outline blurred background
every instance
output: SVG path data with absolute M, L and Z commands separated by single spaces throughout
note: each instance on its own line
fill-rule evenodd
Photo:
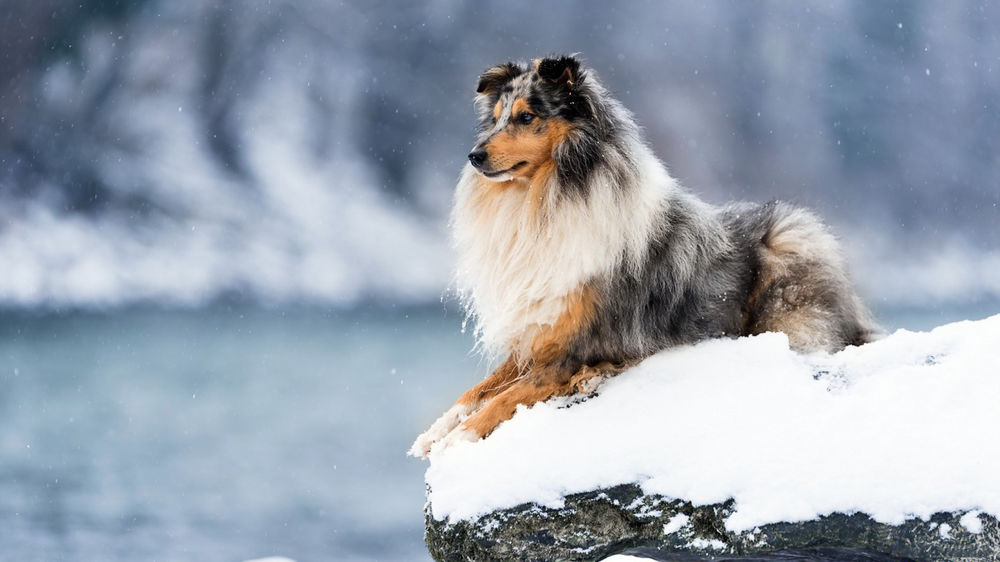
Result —
M 426 560 L 422 544 L 423 463 L 402 456 L 413 437 L 489 367 L 476 357 L 448 288 L 452 260 L 446 224 L 451 192 L 473 138 L 472 96 L 478 73 L 494 63 L 577 51 L 631 110 L 674 175 L 709 201 L 785 199 L 817 209 L 842 238 L 861 291 L 887 328 L 925 329 L 944 322 L 1000 312 L 1000 4 L 980 1 L 618 3 L 514 0 L 498 3 L 278 0 L 224 1 L 0 0 L 0 530 L 0 559 L 238 560 L 280 554 L 300 560 Z

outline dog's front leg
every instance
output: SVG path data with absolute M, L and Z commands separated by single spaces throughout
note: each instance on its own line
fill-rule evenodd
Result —
M 530 406 L 553 397 L 580 394 L 586 395 L 593 393 L 606 378 L 619 374 L 633 364 L 603 362 L 593 366 L 583 365 L 574 371 L 564 368 L 560 369 L 551 367 L 533 371 L 515 382 L 511 387 L 493 399 L 479 411 L 460 424 L 441 441 L 444 448 L 458 441 L 476 441 L 489 435 L 503 422 L 513 417 L 518 405 Z
M 442 446 L 446 447 L 458 441 L 476 441 L 489 435 L 503 422 L 513 417 L 519 404 L 528 407 L 556 396 L 565 396 L 584 391 L 589 394 L 595 387 L 587 383 L 595 382 L 606 372 L 599 368 L 584 366 L 575 367 L 549 365 L 534 368 L 525 376 L 517 381 L 509 388 L 491 400 L 480 410 L 461 423 L 442 440 Z
M 504 391 L 514 383 L 523 373 L 512 356 L 509 356 L 494 372 L 481 382 L 463 394 L 456 403 L 434 422 L 427 431 L 417 437 L 408 453 L 412 456 L 424 457 L 428 454 L 432 445 L 447 435 L 454 429 L 467 417 L 481 407 L 483 403 Z
M 442 441 L 442 446 L 446 447 L 457 441 L 474 441 L 487 436 L 501 423 L 511 418 L 520 404 L 530 407 L 536 403 L 557 395 L 567 395 L 589 386 L 585 383 L 600 371 L 586 367 L 583 361 L 573 352 L 574 344 L 589 327 L 593 317 L 598 293 L 588 285 L 566 296 L 564 300 L 564 310 L 554 322 L 545 325 L 535 334 L 527 357 L 520 357 L 528 367 L 528 372 L 515 380 L 513 384 L 452 430 Z
M 532 371 L 527 376 L 516 382 L 506 390 L 487 403 L 484 407 L 454 428 L 442 441 L 444 448 L 460 441 L 474 441 L 487 436 L 501 423 L 511 418 L 519 404 L 529 406 L 549 398 L 571 387 L 568 383 L 569 377 L 565 377 L 565 382 L 558 381 L 550 375 L 539 375 L 536 371 Z

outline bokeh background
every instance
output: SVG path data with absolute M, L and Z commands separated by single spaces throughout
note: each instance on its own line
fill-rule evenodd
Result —
M 915 329 L 1000 312 L 1000 5 L 985 0 L 844 2 L 422 2 L 286 0 L 0 0 L 0 559 L 240 560 L 279 553 L 300 560 L 422 560 L 422 463 L 402 456 L 411 438 L 462 390 L 486 372 L 447 290 L 451 263 L 446 224 L 452 188 L 473 137 L 472 92 L 479 72 L 493 63 L 577 51 L 643 124 L 650 143 L 681 181 L 710 201 L 783 199 L 814 207 L 842 238 L 860 289 L 886 327 Z

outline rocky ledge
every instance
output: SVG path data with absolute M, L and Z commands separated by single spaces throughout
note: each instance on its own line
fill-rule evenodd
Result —
M 665 351 L 602 384 L 590 397 L 557 399 L 519 411 L 485 440 L 432 449 L 427 474 L 426 544 L 437 560 L 595 560 L 633 548 L 655 549 L 667 559 L 719 559 L 788 550 L 847 549 L 859 555 L 816 556 L 812 559 L 875 560 L 880 555 L 913 560 L 1000 560 L 1000 438 L 1000 375 L 1000 319 L 1000 315 L 979 321 L 950 324 L 926 333 L 899 332 L 874 343 L 829 355 L 799 355 L 789 350 L 786 338 L 779 334 L 710 342 Z
M 623 485 L 612 488 L 567 496 L 563 508 L 555 509 L 529 504 L 497 511 L 474 520 L 451 523 L 435 519 L 429 509 L 426 515 L 426 543 L 434 559 L 443 562 L 478 560 L 504 561 L 511 560 L 600 560 L 608 556 L 642 546 L 663 553 L 685 553 L 719 557 L 772 553 L 778 551 L 816 552 L 819 559 L 876 560 L 875 554 L 901 559 L 937 561 L 975 561 L 1000 560 L 1000 525 L 995 517 L 975 512 L 936 513 L 927 520 L 914 518 L 899 525 L 881 524 L 865 514 L 834 514 L 803 522 L 766 524 L 741 533 L 726 530 L 725 521 L 733 512 L 732 502 L 697 507 L 688 502 L 647 495 L 636 485 Z M 832 549 L 850 549 L 840 558 Z

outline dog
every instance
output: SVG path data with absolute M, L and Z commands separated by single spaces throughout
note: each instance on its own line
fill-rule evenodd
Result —
M 831 351 L 872 341 L 880 332 L 850 283 L 838 244 L 824 225 L 809 211 L 780 202 L 712 207 L 681 187 L 645 143 L 631 114 L 605 90 L 593 70 L 583 67 L 575 55 L 536 59 L 530 64 L 504 63 L 486 70 L 478 80 L 475 102 L 479 119 L 479 136 L 458 182 L 451 219 L 454 241 L 458 250 L 457 285 L 476 327 L 479 344 L 492 355 L 505 357 L 493 373 L 458 399 L 413 445 L 409 454 L 426 457 L 432 446 L 485 438 L 517 409 L 557 396 L 592 391 L 604 375 L 616 373 L 662 349 L 712 338 L 736 337 L 780 330 L 796 351 Z

